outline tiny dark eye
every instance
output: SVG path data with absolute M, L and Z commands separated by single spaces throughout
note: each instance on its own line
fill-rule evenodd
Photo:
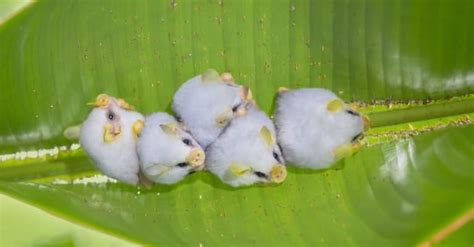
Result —
M 257 171 L 258 172 L 254 172 L 256 176 L 260 177 L 261 178 L 267 178 L 267 175 L 265 173 Z
M 351 110 L 346 110 L 346 112 L 350 114 L 355 116 L 359 116 L 359 113 L 356 112 Z
M 280 162 L 280 158 L 278 154 L 275 152 L 273 152 L 273 157 L 279 162 Z
M 176 166 L 183 168 L 187 166 L 188 166 L 188 164 L 183 162 L 184 163 L 178 163 Z
M 114 120 L 115 118 L 115 117 L 114 113 L 110 113 L 112 112 L 108 113 L 107 118 L 110 120 Z
M 193 145 L 192 144 L 191 140 L 186 138 L 182 140 L 183 143 L 189 146 Z

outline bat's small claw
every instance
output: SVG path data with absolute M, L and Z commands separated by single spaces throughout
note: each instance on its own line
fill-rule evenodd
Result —
M 289 88 L 285 87 L 279 87 L 278 89 L 278 93 L 288 92 L 289 90 Z

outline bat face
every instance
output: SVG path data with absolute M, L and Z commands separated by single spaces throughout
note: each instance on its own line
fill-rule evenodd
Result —
M 146 118 L 145 122 L 145 126 L 138 141 L 138 150 L 142 171 L 147 178 L 155 182 L 165 184 L 172 184 L 181 180 L 189 174 L 202 169 L 204 164 L 205 154 L 202 148 L 197 142 L 173 117 L 166 113 L 154 113 Z
M 369 128 L 369 122 L 368 118 L 360 113 L 355 109 L 346 104 L 337 98 L 333 98 L 326 103 L 326 109 L 328 112 L 329 118 L 328 116 L 329 124 L 333 126 L 333 131 L 339 131 L 334 136 L 332 153 L 334 161 L 350 156 L 362 147 L 361 141 L 364 136 L 364 132 Z
M 210 145 L 206 151 L 207 156 L 206 167 L 224 182 L 234 187 L 254 184 L 255 183 L 280 183 L 284 181 L 286 177 L 286 169 L 280 149 L 276 141 L 274 127 L 271 121 L 264 113 L 252 108 L 245 116 L 235 118 L 214 143 Z
M 285 156 L 289 162 L 295 165 L 319 169 L 328 167 L 337 160 L 350 155 L 362 147 L 360 142 L 368 125 L 368 119 L 346 104 L 331 92 L 323 89 L 300 89 L 280 93 L 277 100 L 277 110 L 275 116 L 275 120 L 278 130 L 279 139 Z
M 117 99 L 101 93 L 97 98 L 94 109 L 90 113 L 88 118 L 85 123 L 85 125 L 93 125 L 88 129 L 94 134 L 93 137 L 98 143 L 109 144 L 120 143 L 136 139 L 143 126 L 143 116 L 137 112 L 131 111 L 131 106 L 122 99 Z
M 204 149 L 216 139 L 220 133 L 234 117 L 245 114 L 249 102 L 252 97 L 251 91 L 246 87 L 237 85 L 233 82 L 232 75 L 225 73 L 220 77 L 215 70 L 209 70 L 204 73 L 193 78 L 184 83 L 175 94 L 173 102 L 173 109 Z
M 342 139 L 346 142 L 352 140 L 356 140 L 363 135 L 364 129 L 364 120 L 361 114 L 354 109 L 350 107 L 341 100 L 337 98 L 331 98 L 324 103 L 319 111 L 326 113 L 326 125 L 331 126 L 334 130 L 338 132 Z M 315 114 L 317 114 L 317 110 Z
M 88 117 L 81 127 L 80 141 L 85 150 L 100 170 L 107 175 L 130 184 L 138 184 L 138 158 L 136 152 L 136 141 L 143 125 L 143 116 L 137 112 L 131 111 L 131 106 L 123 100 L 118 99 L 101 93 L 93 104 L 94 108 L 90 113 Z

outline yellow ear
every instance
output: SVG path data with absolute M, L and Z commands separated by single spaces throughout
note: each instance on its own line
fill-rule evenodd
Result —
M 252 100 L 253 96 L 252 92 L 250 88 L 246 86 L 241 86 L 240 89 L 240 98 L 245 101 L 249 101 Z
M 343 109 L 344 107 L 344 102 L 339 99 L 334 99 L 330 101 L 329 101 L 327 105 L 327 110 L 331 112 L 336 112 Z
M 153 165 L 146 168 L 146 173 L 150 176 L 160 176 L 166 173 L 171 170 L 171 167 L 169 166 L 157 164 L 153 164 Z
M 260 131 L 260 133 L 261 137 L 268 146 L 272 146 L 276 143 L 275 139 L 269 129 L 265 126 L 263 126 Z
M 123 99 L 119 98 L 118 100 L 117 98 L 117 102 L 119 106 L 120 107 L 126 110 L 134 110 L 134 106 L 132 105 L 131 105 Z
M 94 102 L 87 103 L 87 105 L 91 106 L 100 107 L 106 107 L 109 103 L 109 96 L 106 94 L 101 94 L 96 97 L 96 101 Z
M 139 133 L 140 134 L 144 127 L 144 122 L 141 120 L 137 120 L 133 123 L 132 127 L 132 131 L 135 137 L 138 137 Z
M 176 135 L 177 131 L 178 128 L 176 123 L 169 123 L 167 124 L 161 124 L 160 126 L 164 133 L 165 132 L 167 134 L 172 135 Z
M 203 83 L 216 82 L 221 81 L 221 78 L 216 70 L 212 69 L 207 69 L 202 75 L 202 81 Z
M 246 166 L 235 163 L 234 163 L 230 165 L 229 169 L 234 176 L 241 176 L 248 172 L 252 170 L 249 166 Z

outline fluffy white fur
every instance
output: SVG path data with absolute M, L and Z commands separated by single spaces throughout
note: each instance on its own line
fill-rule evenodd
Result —
M 279 148 L 276 142 L 270 146 L 263 140 L 260 134 L 262 127 L 266 126 L 274 138 L 276 133 L 273 123 L 266 114 L 254 108 L 250 108 L 246 115 L 233 119 L 215 142 L 210 145 L 206 151 L 206 168 L 217 176 L 224 182 L 234 187 L 253 184 L 258 182 L 269 183 L 269 179 L 261 178 L 254 174 L 258 171 L 267 174 L 269 178 L 273 167 L 279 164 L 285 164 Z M 251 167 L 251 171 L 239 176 L 233 175 L 230 169 L 231 164 L 237 164 Z M 275 158 L 273 153 L 277 154 L 279 161 Z
M 155 182 L 165 184 L 172 184 L 181 180 L 187 175 L 195 170 L 190 164 L 184 167 L 179 167 L 178 164 L 182 163 L 186 163 L 186 159 L 194 149 L 199 149 L 202 153 L 202 163 L 204 160 L 204 153 L 202 149 L 193 137 L 179 126 L 179 124 L 174 117 L 166 113 L 155 113 L 145 118 L 145 125 L 138 141 L 138 152 L 142 171 L 147 178 Z M 177 132 L 174 134 L 170 134 L 163 131 L 161 125 L 171 124 L 177 125 Z M 188 145 L 182 141 L 187 138 L 192 144 Z
M 139 162 L 136 150 L 136 137 L 133 132 L 132 127 L 137 120 L 143 120 L 144 118 L 140 113 L 124 109 L 119 106 L 115 98 L 111 97 L 107 107 L 95 107 L 90 113 L 88 117 L 82 125 L 80 135 L 80 142 L 86 152 L 92 159 L 97 167 L 105 174 L 122 182 L 135 185 L 139 183 L 138 171 L 139 173 Z M 115 115 L 114 121 L 119 121 L 122 132 L 120 137 L 113 142 L 109 143 L 104 142 L 104 125 L 110 122 L 108 116 L 111 112 Z
M 347 112 L 350 109 L 346 104 L 342 110 L 335 112 L 331 112 L 327 110 L 327 105 L 331 100 L 339 98 L 333 93 L 324 89 L 312 88 L 314 89 L 301 89 L 297 90 L 280 92 L 277 99 L 277 108 L 275 116 L 275 121 L 278 131 L 278 137 L 285 159 L 293 165 L 318 169 L 326 168 L 336 161 L 335 159 L 334 150 L 341 145 L 350 143 L 354 137 L 363 132 L 363 121 L 360 116 L 356 116 Z
M 195 138 L 204 149 L 218 137 L 224 127 L 216 125 L 216 118 L 226 113 L 229 113 L 229 119 L 233 118 L 233 114 L 232 109 L 236 106 L 241 105 L 243 101 L 240 96 L 240 86 L 234 85 L 221 81 L 207 82 L 203 82 L 201 74 L 187 81 L 179 88 L 174 97 L 173 104 L 173 110 L 185 124 Z

